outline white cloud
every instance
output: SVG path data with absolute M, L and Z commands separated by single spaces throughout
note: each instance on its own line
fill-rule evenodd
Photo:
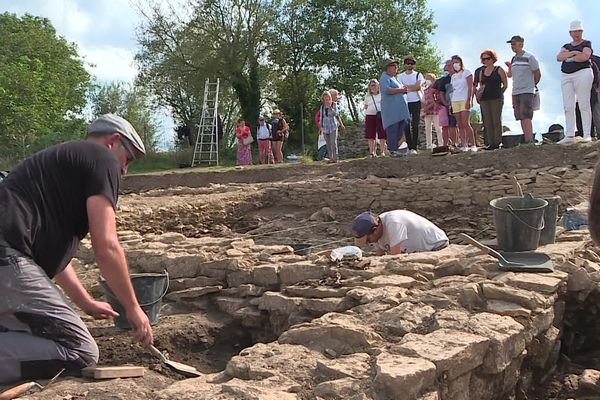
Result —
M 93 64 L 92 66 L 87 65 L 88 71 L 95 76 L 99 81 L 104 82 L 116 80 L 127 81 L 133 81 L 137 73 L 134 63 L 134 53 L 132 49 L 121 48 L 110 46 L 95 46 L 91 48 L 81 47 L 80 52 L 85 58 L 86 63 Z

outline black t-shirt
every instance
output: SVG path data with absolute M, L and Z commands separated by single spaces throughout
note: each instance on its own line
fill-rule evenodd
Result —
M 495 66 L 490 76 L 485 76 L 485 68 L 478 74 L 482 77 L 482 82 L 485 86 L 481 100 L 486 100 L 503 99 L 502 84 L 502 79 L 499 73 L 499 67 Z
M 87 198 L 99 194 L 104 195 L 116 209 L 121 174 L 119 162 L 113 153 L 104 146 L 87 141 L 73 141 L 54 146 L 35 154 L 17 166 L 0 185 L 0 236 L 14 248 L 33 259 L 51 278 L 63 270 L 71 259 L 81 240 L 89 231 L 86 203 Z
M 561 65 L 561 72 L 569 74 L 576 72 L 583 69 L 591 67 L 590 60 L 583 62 L 571 62 L 563 61 Z M 574 46 L 568 43 L 563 46 L 566 50 L 570 51 L 574 51 L 574 50 L 582 52 L 585 47 L 592 49 L 591 41 L 585 40 L 578 45 Z

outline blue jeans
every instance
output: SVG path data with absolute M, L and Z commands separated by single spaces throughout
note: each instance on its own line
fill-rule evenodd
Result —
M 406 122 L 407 121 L 403 120 L 395 123 L 385 128 L 387 136 L 387 142 L 388 148 L 391 152 L 395 152 L 398 150 L 399 142 L 405 132 Z

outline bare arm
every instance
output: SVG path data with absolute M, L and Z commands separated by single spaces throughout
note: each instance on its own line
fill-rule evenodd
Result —
M 504 93 L 506 90 L 508 85 L 508 81 L 506 71 L 505 73 L 504 69 L 499 67 L 499 74 L 501 78 L 502 84 L 502 92 Z
M 541 70 L 539 69 L 535 71 L 533 71 L 534 78 L 534 82 L 536 86 L 537 85 L 541 79 Z
M 390 248 L 390 250 L 388 254 L 393 255 L 401 254 L 402 252 L 402 248 L 400 243 L 399 243 L 394 246 Z
M 506 73 L 506 75 L 508 78 L 512 78 L 512 63 L 509 61 L 505 61 L 505 65 L 507 66 L 508 70 Z
M 589 60 L 591 56 L 592 52 L 591 48 L 585 47 L 582 52 L 578 51 L 573 51 L 573 54 L 574 53 L 572 57 L 573 61 L 578 62 L 584 62 Z
M 473 77 L 474 76 L 470 75 L 465 79 L 467 80 L 468 94 L 467 100 L 466 103 L 466 108 L 469 109 L 470 109 L 470 105 L 472 104 L 473 92 Z
M 74 269 L 70 263 L 69 263 L 65 269 L 54 277 L 55 282 L 59 285 L 73 302 L 87 314 L 92 316 L 97 319 L 105 319 L 118 316 L 119 314 L 113 310 L 109 303 L 94 300 L 83 286 L 78 278 Z
M 152 330 L 147 316 L 140 307 L 131 284 L 129 273 L 123 249 L 118 241 L 115 212 L 109 200 L 104 195 L 96 195 L 87 198 L 87 209 L 91 239 L 97 263 L 102 275 L 126 311 L 127 317 L 133 328 L 133 335 L 135 339 L 146 344 L 152 343 L 153 339 Z

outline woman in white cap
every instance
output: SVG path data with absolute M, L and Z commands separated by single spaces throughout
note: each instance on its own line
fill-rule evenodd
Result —
M 564 107 L 566 127 L 566 137 L 557 143 L 562 144 L 570 144 L 575 142 L 575 128 L 576 124 L 575 107 L 576 101 L 579 105 L 582 119 L 583 131 L 583 139 L 586 143 L 591 141 L 591 116 L 590 95 L 593 82 L 593 72 L 591 68 L 590 59 L 592 52 L 591 42 L 583 39 L 583 25 L 581 20 L 576 20 L 571 22 L 569 31 L 572 41 L 562 46 L 557 56 L 557 61 L 561 62 L 563 103 Z

